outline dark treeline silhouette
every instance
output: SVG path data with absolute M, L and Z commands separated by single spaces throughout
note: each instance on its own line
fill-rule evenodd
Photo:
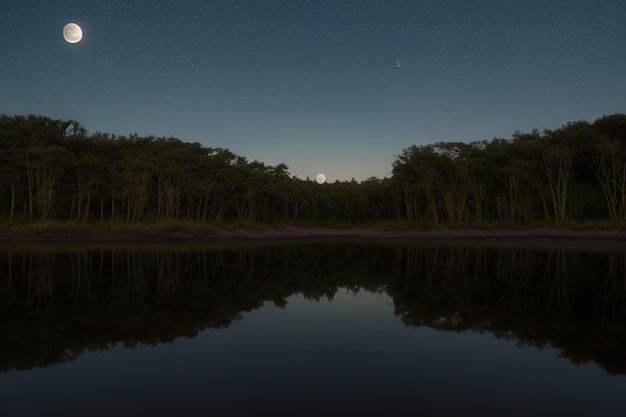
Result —
M 558 129 L 527 133 L 515 132 L 511 139 L 496 139 L 469 143 L 457 142 L 444 142 L 423 146 L 413 146 L 404 150 L 393 164 L 393 179 L 402 191 L 403 200 L 402 215 L 411 222 L 426 218 L 435 223 L 460 223 L 493 220 L 524 224 L 534 221 L 544 221 L 561 224 L 567 221 L 588 221 L 607 220 L 622 224 L 626 219 L 626 114 L 616 114 L 598 119 L 592 124 L 582 121 L 567 124 Z
M 285 308 L 291 295 L 298 294 L 312 300 L 332 299 L 339 290 L 386 291 L 393 299 L 396 314 L 406 325 L 431 327 L 440 330 L 489 332 L 500 338 L 512 339 L 521 344 L 556 347 L 573 362 L 595 361 L 610 373 L 625 374 L 624 325 L 626 321 L 626 255 L 622 248 L 585 250 L 548 247 L 508 247 L 389 243 L 374 245 L 356 242 L 310 242 L 291 244 L 220 246 L 139 246 L 135 248 L 107 246 L 73 249 L 65 247 L 6 247 L 0 250 L 0 372 L 12 369 L 25 369 L 73 359 L 88 349 L 107 349 L 118 343 L 130 346 L 168 342 L 178 337 L 193 337 L 202 329 L 225 327 L 268 301 Z
M 0 219 L 10 222 L 58 220 L 74 222 L 156 222 L 172 220 L 257 222 L 275 224 L 334 222 L 353 223 L 399 221 L 452 224 L 498 221 L 523 225 L 533 222 L 563 223 L 605 220 L 616 224 L 626 222 L 626 114 L 604 116 L 592 123 L 581 121 L 567 124 L 558 129 L 527 133 L 515 132 L 511 138 L 471 142 L 443 142 L 404 149 L 393 163 L 391 178 L 371 178 L 363 182 L 349 181 L 318 185 L 313 181 L 291 177 L 286 164 L 270 166 L 258 161 L 250 161 L 223 148 L 213 148 L 172 138 L 128 136 L 117 136 L 99 132 L 89 134 L 78 122 L 57 120 L 39 116 L 0 116 Z

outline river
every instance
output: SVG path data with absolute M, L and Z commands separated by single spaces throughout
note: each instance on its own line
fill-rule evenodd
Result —
M 48 416 L 285 415 L 567 415 L 622 416 L 626 405 L 626 250 L 622 245 L 507 244 L 434 241 L 311 241 L 223 242 L 212 244 L 62 245 L 0 245 L 0 396 L 4 416 Z

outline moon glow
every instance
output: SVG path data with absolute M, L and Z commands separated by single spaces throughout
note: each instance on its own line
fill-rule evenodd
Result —
M 81 40 L 83 35 L 82 30 L 78 24 L 74 23 L 69 23 L 64 26 L 63 31 L 63 36 L 66 41 L 73 44 L 77 43 Z
M 316 180 L 316 181 L 318 184 L 322 184 L 326 182 L 326 178 L 324 174 L 321 173 L 317 175 Z

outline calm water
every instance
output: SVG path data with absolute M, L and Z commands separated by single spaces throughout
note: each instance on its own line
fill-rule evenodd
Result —
M 318 242 L 263 245 L 92 247 L 0 247 L 0 400 L 3 416 L 167 415 L 566 415 L 623 416 L 626 411 L 626 250 L 622 247 L 491 247 L 483 245 L 338 242 Z

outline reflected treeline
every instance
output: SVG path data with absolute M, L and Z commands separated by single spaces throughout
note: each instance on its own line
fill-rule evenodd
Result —
M 0 371 L 31 368 L 73 359 L 86 350 L 105 350 L 116 344 L 130 346 L 168 342 L 178 337 L 193 337 L 202 329 L 224 327 L 267 302 L 284 307 L 289 296 L 298 293 L 309 299 L 332 298 L 339 289 L 386 291 L 393 297 L 397 314 L 406 324 L 455 331 L 470 329 L 516 340 L 521 344 L 553 345 L 574 362 L 594 361 L 611 373 L 626 373 L 626 252 L 622 250 L 586 251 L 573 249 L 515 248 L 421 245 L 401 243 L 373 244 L 334 241 L 246 246 L 203 246 L 179 248 L 175 246 L 106 247 L 73 249 L 27 248 L 4 248 L 0 253 Z
M 416 247 L 404 247 L 396 260 L 396 271 L 403 271 L 386 290 L 393 297 L 397 314 L 409 325 L 425 326 L 448 331 L 470 330 L 493 333 L 496 337 L 516 340 L 520 345 L 553 346 L 560 349 L 563 355 L 576 363 L 594 361 L 611 373 L 626 373 L 626 254 L 623 250 L 601 251 L 587 251 L 572 249 L 522 249 L 462 247 L 439 247 L 426 250 Z
M 178 249 L 174 246 L 145 247 L 130 249 L 107 248 L 74 250 L 53 250 L 49 248 L 5 250 L 0 253 L 0 370 L 32 368 L 75 358 L 85 350 L 105 350 L 118 343 L 129 346 L 167 342 L 181 336 L 193 337 L 200 330 L 227 326 L 247 312 L 258 308 L 268 301 L 280 307 L 285 306 L 290 295 L 300 293 L 310 299 L 332 298 L 339 287 L 380 291 L 383 285 L 381 268 L 385 265 L 377 248 L 364 249 L 356 244 L 328 245 L 295 245 L 251 246 L 228 248 L 209 248 L 205 247 Z

